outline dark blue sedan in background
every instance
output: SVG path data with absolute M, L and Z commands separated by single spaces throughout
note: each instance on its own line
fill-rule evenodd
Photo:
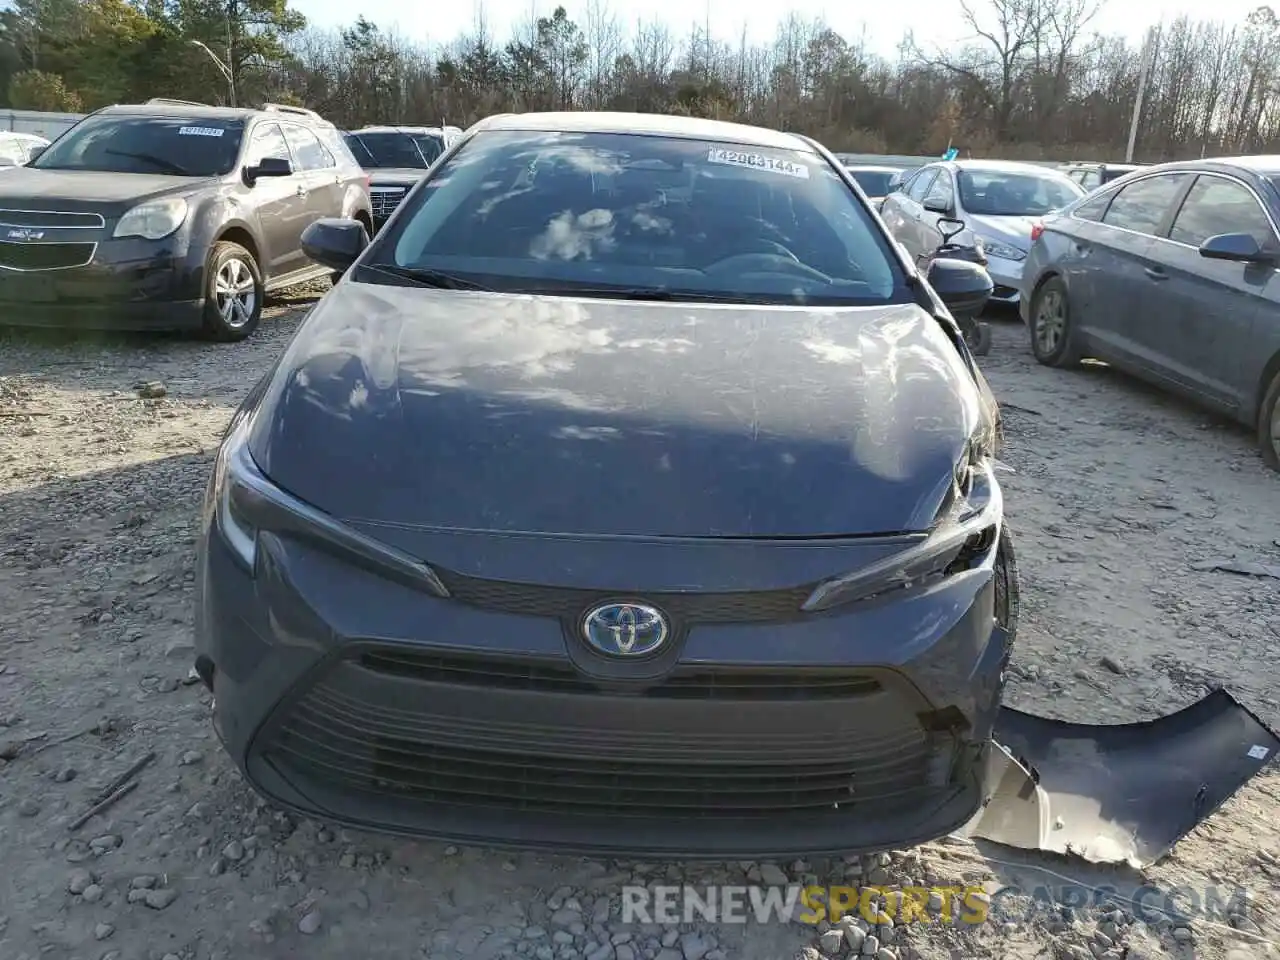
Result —
M 1047 366 L 1066 367 L 1090 356 L 1221 412 L 1255 430 L 1267 464 L 1280 470 L 1280 216 L 1280 157 L 1247 157 L 1167 164 L 1143 168 L 1108 185 L 1042 221 L 1033 231 L 1034 242 L 1024 269 L 1021 308 L 1036 359 Z

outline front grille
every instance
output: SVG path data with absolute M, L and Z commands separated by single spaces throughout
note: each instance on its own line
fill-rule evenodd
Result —
M 410 710 L 386 708 L 371 697 L 355 699 L 324 683 L 291 708 L 264 755 L 305 794 L 309 787 L 378 795 L 421 803 L 452 804 L 567 816 L 719 818 L 773 817 L 848 805 L 883 811 L 883 804 L 908 803 L 929 791 L 930 743 L 917 726 L 906 726 L 901 716 L 885 716 L 879 729 L 832 742 L 824 758 L 795 761 L 785 748 L 772 751 L 779 762 L 752 760 L 700 746 L 699 731 L 690 731 L 685 744 L 697 756 L 629 758 L 626 744 L 617 746 L 606 755 L 598 751 L 549 747 L 546 726 L 507 726 L 500 737 L 478 742 L 475 731 L 486 727 L 485 718 L 434 717 L 425 712 L 429 704 Z M 740 735 L 744 743 L 753 738 L 749 732 Z
M 594 695 L 602 693 L 598 684 L 576 671 L 568 662 L 479 656 L 394 649 L 381 649 L 360 654 L 359 665 L 382 676 L 458 686 Z M 774 668 L 765 669 L 685 667 L 637 695 L 658 699 L 757 701 L 847 699 L 878 693 L 882 687 L 876 679 L 853 671 Z
M 433 567 L 453 600 L 476 607 L 527 616 L 553 618 L 578 617 L 594 604 L 618 598 L 619 593 L 526 584 L 469 577 Z M 680 593 L 646 592 L 642 594 L 644 602 L 654 604 L 678 622 L 685 624 L 772 622 L 792 620 L 803 616 L 802 606 L 811 594 L 815 585 L 809 585 L 768 591 L 723 593 Z
M 407 191 L 406 188 L 376 187 L 371 190 L 371 205 L 373 216 L 379 219 L 389 218 L 403 199 Z
M 91 262 L 97 245 L 91 242 L 69 243 L 32 243 L 0 241 L 0 268 L 21 271 L 53 270 L 82 266 Z
M 18 227 L 52 229 L 96 229 L 105 227 L 105 220 L 100 214 L 92 213 L 53 211 L 40 211 L 9 209 L 0 209 L 0 227 Z

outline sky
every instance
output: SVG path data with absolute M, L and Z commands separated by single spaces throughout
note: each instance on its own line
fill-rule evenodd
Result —
M 910 28 L 924 49 L 954 46 L 968 36 L 956 0 L 916 0 L 899 8 L 910 12 L 910 17 L 867 17 L 872 5 L 828 0 L 794 0 L 788 5 L 768 0 L 608 0 L 605 5 L 626 25 L 659 18 L 677 35 L 688 35 L 693 24 L 708 19 L 714 36 L 737 43 L 745 29 L 750 43 L 768 42 L 776 36 L 778 22 L 790 11 L 804 18 L 820 17 L 849 40 L 864 36 L 868 47 L 892 58 L 905 30 Z M 398 0 L 363 0 L 354 7 L 342 0 L 293 0 L 293 5 L 318 27 L 340 27 L 351 23 L 359 12 L 383 29 L 394 28 L 407 39 L 441 44 L 472 30 L 481 4 L 469 0 L 417 5 Z M 1093 23 L 1100 32 L 1126 35 L 1138 44 L 1149 26 L 1187 14 L 1194 18 L 1241 22 L 1262 0 L 1147 0 L 1107 0 Z M 531 12 L 546 16 L 557 6 L 556 0 L 483 0 L 484 16 L 491 32 L 505 40 L 513 26 L 528 20 Z M 570 16 L 582 19 L 587 1 L 561 0 Z M 972 0 L 975 11 L 983 9 L 983 0 Z

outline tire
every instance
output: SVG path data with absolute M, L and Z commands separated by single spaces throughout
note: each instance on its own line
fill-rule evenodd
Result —
M 969 345 L 970 352 L 976 357 L 988 356 L 992 346 L 992 333 L 989 324 L 976 319 L 972 321 L 973 327 L 973 335 Z
M 1006 519 L 1002 526 L 995 565 L 995 617 L 997 624 L 1007 631 L 1006 647 L 1001 668 L 1002 681 L 1011 660 L 1017 636 L 1020 616 L 1020 585 L 1013 537 Z
M 1265 463 L 1274 470 L 1280 471 L 1280 373 L 1276 373 L 1272 379 L 1265 393 L 1260 407 L 1258 421 L 1258 442 Z
M 1046 366 L 1061 368 L 1073 367 L 1079 364 L 1082 356 L 1076 346 L 1071 320 L 1070 306 L 1065 286 L 1058 277 L 1051 277 L 1043 282 L 1036 290 L 1032 301 L 1028 324 L 1032 353 L 1037 361 Z
M 252 254 L 242 246 L 232 242 L 222 241 L 214 244 L 210 251 L 205 273 L 205 303 L 203 331 L 207 338 L 222 342 L 239 342 L 251 336 L 260 323 L 265 294 L 261 271 Z

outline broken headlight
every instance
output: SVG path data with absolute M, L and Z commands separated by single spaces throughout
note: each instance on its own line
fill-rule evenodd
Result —
M 994 541 L 1002 513 L 1002 496 L 994 475 L 992 462 L 972 447 L 967 447 L 956 468 L 952 488 L 931 530 L 903 549 L 854 572 L 824 582 L 815 589 L 803 606 L 804 611 L 816 612 L 913 586 L 929 578 L 945 574 L 967 550 L 989 547 Z
M 391 579 L 442 597 L 449 594 L 432 569 L 415 558 L 363 534 L 282 490 L 263 474 L 251 456 L 247 443 L 252 418 L 245 417 L 231 430 L 218 452 L 206 502 L 206 514 L 210 513 L 217 534 L 240 565 L 251 575 L 257 567 L 259 533 L 267 531 L 307 542 L 342 559 Z

